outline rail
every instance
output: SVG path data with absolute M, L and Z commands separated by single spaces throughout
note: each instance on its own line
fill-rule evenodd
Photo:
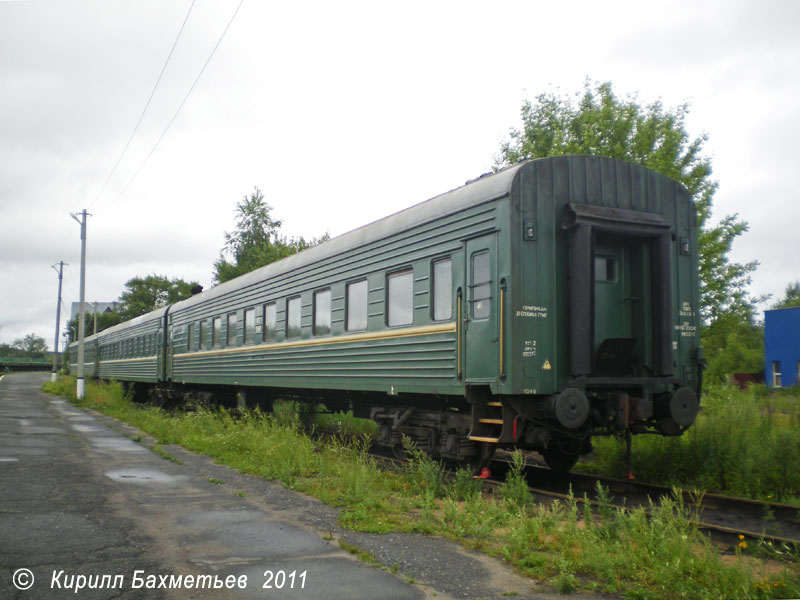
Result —
M 547 468 L 526 464 L 524 473 L 532 494 L 565 500 L 571 492 L 579 503 L 587 501 L 592 505 L 597 505 L 596 495 L 598 483 L 608 490 L 610 503 L 615 507 L 630 510 L 638 506 L 647 508 L 653 502 L 678 495 L 686 506 L 696 506 L 700 519 L 695 523 L 699 528 L 712 533 L 717 539 L 735 543 L 740 536 L 753 540 L 762 540 L 779 545 L 788 544 L 800 548 L 800 507 L 776 502 L 768 502 L 711 493 L 705 493 L 658 485 L 580 473 L 557 473 Z M 510 466 L 510 462 L 496 458 L 491 465 L 493 475 L 503 477 Z

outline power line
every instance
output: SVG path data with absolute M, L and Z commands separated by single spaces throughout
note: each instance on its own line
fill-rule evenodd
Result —
M 238 5 L 201 69 L 176 111 L 147 155 L 139 167 L 120 193 L 116 196 L 112 202 L 100 211 L 104 211 L 110 208 L 126 193 L 128 189 L 135 180 L 159 145 L 182 109 L 214 55 L 238 13 L 244 1 L 240 0 Z
M 192 0 L 184 20 L 176 37 L 148 99 L 129 138 L 110 173 L 95 198 L 92 202 L 89 207 L 90 208 L 98 201 L 110 181 L 116 172 L 132 141 L 140 126 L 169 63 L 191 13 L 196 0 Z

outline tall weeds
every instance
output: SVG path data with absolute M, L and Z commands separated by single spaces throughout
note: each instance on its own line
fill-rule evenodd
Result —
M 731 388 L 716 388 L 704 396 L 702 410 L 694 425 L 681 437 L 639 436 L 633 440 L 633 471 L 641 479 L 686 487 L 763 499 L 784 500 L 800 497 L 800 394 L 791 391 L 773 392 L 761 386 L 753 386 L 747 391 Z M 621 477 L 625 472 L 625 448 L 622 440 L 597 438 L 593 442 L 596 449 L 593 459 L 601 470 Z

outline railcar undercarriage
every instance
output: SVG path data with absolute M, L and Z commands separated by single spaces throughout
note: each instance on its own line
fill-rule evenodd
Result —
M 492 396 L 487 387 L 468 389 L 467 398 L 412 395 L 402 395 L 393 403 L 387 403 L 387 395 L 380 393 L 282 389 L 258 387 L 164 384 L 152 385 L 135 383 L 128 386 L 135 400 L 168 407 L 197 403 L 206 405 L 271 412 L 276 399 L 297 400 L 312 413 L 322 406 L 326 412 L 353 410 L 354 416 L 373 420 L 379 428 L 375 444 L 391 449 L 399 457 L 406 456 L 407 438 L 417 448 L 433 456 L 476 469 L 486 465 L 497 448 L 517 448 L 539 452 L 552 470 L 569 471 L 581 456 L 592 451 L 591 438 L 595 435 L 612 435 L 625 436 L 630 447 L 630 434 L 650 433 L 668 436 L 679 435 L 693 423 L 699 408 L 696 393 L 683 386 L 669 392 L 650 393 L 639 381 L 626 390 L 591 388 L 587 391 L 572 386 L 552 396 Z

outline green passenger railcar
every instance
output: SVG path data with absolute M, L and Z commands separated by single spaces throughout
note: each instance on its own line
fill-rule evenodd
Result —
M 163 356 L 164 331 L 166 307 L 111 327 L 97 334 L 89 336 L 85 339 L 85 376 L 90 377 L 134 383 L 145 383 L 154 385 L 163 379 L 163 360 L 158 359 Z M 77 368 L 77 343 L 73 342 L 70 351 L 71 368 L 74 372 Z
M 144 317 L 99 334 L 96 374 L 132 382 L 157 383 L 160 393 L 175 396 L 215 394 L 268 406 L 273 398 L 291 396 L 324 403 L 330 408 L 349 408 L 380 423 L 380 444 L 398 447 L 404 434 L 435 455 L 479 461 L 500 445 L 538 449 L 554 468 L 567 469 L 589 446 L 591 435 L 653 431 L 676 436 L 693 422 L 699 407 L 701 352 L 698 335 L 698 265 L 696 213 L 687 190 L 677 182 L 640 166 L 605 157 L 565 156 L 523 162 L 223 284 Z M 119 354 L 127 335 L 148 339 L 139 354 Z

